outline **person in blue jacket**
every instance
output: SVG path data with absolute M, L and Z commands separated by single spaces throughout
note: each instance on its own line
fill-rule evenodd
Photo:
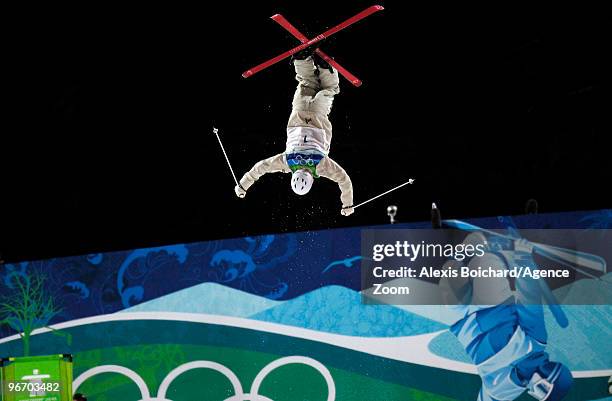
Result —
M 543 282 L 532 278 L 520 277 L 515 279 L 513 291 L 507 278 L 490 278 L 450 279 L 441 284 L 449 287 L 448 295 L 461 311 L 463 316 L 450 327 L 450 331 L 456 336 L 475 365 L 482 380 L 482 386 L 478 397 L 478 401 L 507 401 L 516 399 L 526 391 L 536 400 L 556 401 L 562 399 L 572 387 L 573 379 L 570 370 L 561 363 L 551 361 L 545 351 L 547 343 L 543 306 Z M 474 232 L 465 237 L 464 244 L 485 244 L 487 251 L 484 255 L 460 262 L 452 261 L 448 263 L 476 269 L 480 266 L 493 266 L 503 269 L 513 266 L 528 266 L 533 269 L 538 269 L 532 255 L 533 246 L 524 239 L 514 240 L 513 249 L 505 249 L 495 246 L 495 240 L 479 232 Z M 568 323 L 558 305 L 551 305 L 551 309 L 558 323 L 564 327 Z

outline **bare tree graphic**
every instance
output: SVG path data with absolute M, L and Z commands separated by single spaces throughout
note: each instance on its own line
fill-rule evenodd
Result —
M 52 295 L 44 287 L 45 277 L 40 271 L 26 274 L 11 274 L 10 279 L 13 289 L 7 294 L 0 296 L 0 325 L 7 325 L 17 331 L 23 342 L 23 356 L 30 356 L 30 338 L 33 331 L 40 328 L 48 328 L 53 334 L 65 337 L 69 346 L 72 342 L 72 335 L 60 331 L 48 326 L 49 322 L 62 310 L 55 303 Z

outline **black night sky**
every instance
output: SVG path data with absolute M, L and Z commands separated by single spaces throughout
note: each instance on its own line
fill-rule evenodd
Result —
M 233 182 L 211 127 L 217 126 L 239 177 L 259 160 L 283 151 L 291 98 L 296 84 L 288 59 L 246 80 L 240 77 L 243 71 L 299 43 L 268 17 L 278 12 L 311 37 L 375 3 L 357 0 L 348 2 L 204 2 L 198 8 L 160 7 L 77 10 L 16 14 L 4 62 L 11 65 L 8 119 L 16 121 L 3 129 L 2 241 L 0 247 L 5 262 L 276 232 L 386 223 L 386 205 L 397 203 L 401 222 L 428 220 L 431 201 L 438 204 L 445 219 L 522 213 L 526 199 L 537 198 L 542 212 L 610 208 L 607 188 L 612 180 L 609 143 L 609 88 L 603 85 L 609 47 L 602 10 L 557 10 L 510 5 L 497 9 L 443 6 L 417 7 L 410 2 L 380 1 L 385 10 L 351 26 L 320 46 L 365 82 L 360 89 L 343 80 L 330 117 L 335 129 L 330 156 L 344 167 L 352 179 L 357 204 L 413 177 L 416 183 L 363 207 L 350 217 L 340 216 L 339 192 L 335 183 L 318 181 L 306 198 L 292 194 L 287 174 L 268 175 L 255 184 L 244 200 L 234 197 Z

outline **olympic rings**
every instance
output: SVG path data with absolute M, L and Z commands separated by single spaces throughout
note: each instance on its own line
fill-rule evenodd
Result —
M 269 398 L 258 394 L 261 384 L 268 374 L 279 367 L 291 364 L 302 364 L 310 366 L 319 372 L 326 381 L 328 392 L 327 401 L 334 401 L 336 396 L 335 382 L 329 370 L 321 363 L 314 359 L 303 356 L 288 356 L 272 361 L 259 372 L 253 381 L 250 393 L 244 393 L 239 379 L 227 366 L 211 361 L 192 361 L 179 366 L 171 371 L 164 379 L 159 388 L 157 397 L 152 398 L 145 382 L 137 373 L 127 368 L 116 365 L 104 365 L 92 368 L 82 373 L 73 383 L 74 392 L 88 379 L 98 374 L 105 373 L 119 373 L 131 379 L 138 386 L 142 397 L 140 401 L 173 401 L 165 397 L 170 385 L 179 375 L 193 369 L 201 368 L 212 369 L 224 375 L 231 383 L 235 394 L 224 401 L 274 401 Z

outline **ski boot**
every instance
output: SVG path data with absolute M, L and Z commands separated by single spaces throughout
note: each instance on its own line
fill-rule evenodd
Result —
M 317 43 L 302 50 L 293 54 L 290 59 L 290 64 L 293 65 L 294 60 L 304 60 L 308 58 L 309 57 L 314 57 L 315 52 L 318 47 L 318 43 Z
M 333 67 L 316 53 L 316 51 L 320 45 L 320 44 L 325 41 L 321 41 L 300 51 L 292 55 L 290 60 L 290 64 L 293 65 L 294 60 L 306 60 L 309 56 L 313 58 L 314 63 L 318 68 L 315 74 L 318 75 L 320 69 L 327 69 L 331 72 L 333 72 Z
M 333 72 L 333 68 L 329 63 L 319 56 L 320 55 L 315 54 L 314 59 L 315 65 L 317 66 L 318 70 L 323 69 L 328 69 L 332 74 Z

